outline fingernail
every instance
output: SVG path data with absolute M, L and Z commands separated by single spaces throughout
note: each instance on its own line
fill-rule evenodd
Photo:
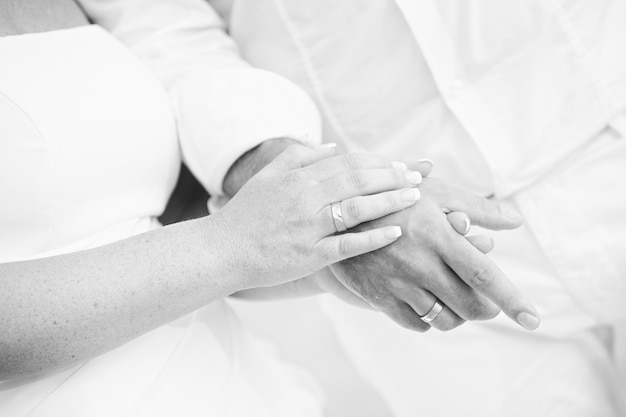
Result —
M 385 237 L 389 239 L 395 239 L 401 236 L 402 235 L 402 231 L 400 227 L 398 226 L 394 226 L 386 229 L 384 233 Z
M 421 195 L 418 189 L 416 188 L 412 188 L 402 191 L 401 195 L 401 199 L 406 202 L 415 202 L 419 199 Z
M 392 161 L 391 164 L 393 168 L 401 170 L 405 170 L 407 169 L 407 165 L 405 163 L 398 161 Z
M 540 324 L 540 320 L 535 316 L 527 312 L 521 312 L 517 317 L 517 319 L 518 323 L 528 330 L 532 330 L 536 329 L 539 325 Z
M 416 185 L 422 182 L 422 177 L 420 173 L 416 171 L 408 171 L 403 175 L 405 175 L 405 179 L 412 185 Z
M 430 173 L 434 166 L 434 162 L 429 159 L 420 159 L 415 162 L 420 166 L 420 171 L 424 170 L 425 171 Z
M 463 235 L 467 235 L 465 234 L 469 233 L 471 227 L 471 223 L 469 219 L 470 218 L 465 217 L 464 219 L 465 227 Z

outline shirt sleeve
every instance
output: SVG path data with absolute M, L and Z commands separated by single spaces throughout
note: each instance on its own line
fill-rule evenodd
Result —
M 224 21 L 205 0 L 78 0 L 93 22 L 102 26 L 123 42 L 152 69 L 168 92 L 172 100 L 184 160 L 196 177 L 212 195 L 223 195 L 222 183 L 229 168 L 241 155 L 267 139 L 288 137 L 307 143 L 321 143 L 321 120 L 315 105 L 305 92 L 288 80 L 270 72 L 252 67 L 240 57 L 234 41 L 226 34 Z

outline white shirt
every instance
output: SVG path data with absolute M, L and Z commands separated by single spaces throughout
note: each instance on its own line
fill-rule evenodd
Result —
M 626 29 L 623 24 L 626 14 L 626 2 L 589 0 L 573 2 L 552 1 L 497 1 L 477 2 L 396 0 L 427 62 L 441 96 L 485 156 L 493 174 L 496 195 L 505 197 L 533 183 L 588 145 L 599 132 L 610 125 L 626 136 L 626 118 L 622 112 L 626 109 Z
M 613 179 L 623 177 L 622 146 L 626 130 L 626 50 L 622 40 L 626 38 L 626 1 L 618 0 L 563 2 L 558 0 L 416 1 L 297 0 L 217 0 L 212 3 L 229 22 L 229 33 L 237 42 L 241 56 L 254 65 L 282 75 L 299 85 L 315 100 L 323 116 L 325 140 L 337 141 L 353 151 L 368 150 L 394 158 L 429 157 L 436 161 L 436 175 L 482 194 L 494 194 L 517 205 L 562 279 L 594 320 L 611 321 L 626 316 L 626 286 L 621 236 L 626 234 L 626 226 L 611 210 L 626 205 L 626 197 Z M 243 151 L 270 137 L 311 132 L 318 137 L 316 113 L 306 98 L 290 83 L 246 65 L 225 33 L 221 20 L 204 0 L 81 0 L 88 13 L 151 64 L 176 101 L 184 157 L 211 192 L 219 193 L 225 171 Z
M 152 68 L 172 97 L 179 128 L 179 137 L 185 162 L 211 195 L 218 196 L 222 194 L 222 182 L 230 166 L 246 151 L 271 138 L 288 137 L 311 143 L 321 142 L 319 115 L 313 103 L 306 94 L 289 81 L 266 71 L 253 68 L 239 57 L 236 45 L 225 33 L 222 20 L 204 0 L 78 0 L 93 21 L 109 30 Z
M 492 258 L 537 307 L 544 318 L 538 331 L 526 334 L 505 318 L 470 324 L 450 333 L 419 335 L 403 332 L 384 317 L 333 304 L 332 321 L 343 344 L 359 370 L 383 395 L 398 416 L 433 415 L 483 415 L 539 415 L 580 416 L 621 415 L 619 404 L 620 388 L 615 381 L 616 372 L 625 370 L 623 324 L 626 319 L 626 259 L 624 253 L 626 230 L 626 194 L 620 180 L 626 176 L 626 134 L 623 113 L 626 108 L 626 2 L 622 0 L 396 0 L 236 0 L 221 8 L 230 21 L 229 30 L 247 61 L 290 78 L 314 97 L 323 116 L 325 140 L 341 142 L 346 149 L 375 151 L 396 158 L 429 157 L 435 161 L 434 175 L 481 194 L 495 194 L 501 203 L 514 205 L 525 214 L 526 225 L 514 232 L 498 232 Z
M 562 2 L 558 0 L 418 1 L 297 0 L 237 0 L 220 5 L 230 22 L 229 33 L 237 42 L 244 57 L 254 65 L 281 74 L 300 85 L 316 100 L 324 121 L 324 140 L 337 141 L 352 151 L 367 150 L 395 158 L 429 157 L 435 161 L 435 175 L 480 194 L 492 194 L 522 210 L 537 242 L 558 273 L 552 275 L 563 281 L 577 302 L 556 328 L 566 329 L 625 318 L 626 266 L 622 252 L 626 223 L 614 211 L 626 206 L 626 196 L 615 179 L 625 177 L 624 151 L 626 96 L 625 0 Z M 512 277 L 522 282 L 526 277 Z
M 620 180 L 626 177 L 626 130 L 623 113 L 626 108 L 626 2 L 622 0 L 485 0 L 472 2 L 460 0 L 216 0 L 212 3 L 224 17 L 243 57 L 252 64 L 287 77 L 314 98 L 323 118 L 324 138 L 352 150 L 368 150 L 396 158 L 430 157 L 437 163 L 433 174 L 482 194 L 491 194 L 523 211 L 527 226 L 500 239 L 492 256 L 510 278 L 536 303 L 544 318 L 540 331 L 519 340 L 529 343 L 535 339 L 566 340 L 569 335 L 591 334 L 600 326 L 614 326 L 626 319 L 626 259 L 624 252 L 626 194 Z M 598 364 L 592 348 L 577 360 L 567 357 L 569 345 L 547 357 L 543 341 L 535 351 L 541 353 L 525 361 L 514 354 L 525 348 L 511 345 L 513 361 L 520 364 L 510 375 L 543 375 L 514 394 L 520 403 L 519 415 L 530 415 L 526 409 L 545 402 L 534 394 L 552 391 L 546 398 L 562 398 L 560 388 L 589 406 L 587 415 L 601 415 L 604 385 L 595 382 L 609 380 L 615 362 L 603 362 L 600 370 L 582 372 L 580 367 Z M 415 398 L 416 378 L 405 384 L 399 375 L 431 375 L 423 384 L 441 383 L 449 387 L 460 366 L 468 366 L 476 357 L 441 355 L 442 360 L 416 362 L 417 373 L 406 372 L 411 362 L 420 358 L 419 351 L 434 348 L 421 337 L 414 345 L 393 339 L 387 319 L 377 327 L 373 321 L 352 321 L 337 313 L 335 322 L 345 321 L 341 335 L 363 330 L 363 338 L 354 337 L 353 358 L 380 369 L 380 358 L 367 353 L 385 340 L 393 347 L 406 347 L 407 355 L 396 355 L 400 373 L 381 368 L 370 381 L 380 383 L 385 374 L 393 381 L 386 392 L 410 391 L 405 398 Z M 475 380 L 478 374 L 496 384 L 491 389 L 506 390 L 509 378 L 492 378 L 501 371 L 498 361 L 489 368 L 479 366 L 464 392 L 490 393 L 483 405 L 490 406 L 498 395 Z M 466 328 L 476 329 L 478 346 L 494 349 L 496 337 L 507 338 L 508 332 L 494 332 L 489 339 L 477 329 L 500 325 L 496 320 Z M 450 391 L 427 394 L 435 410 L 447 401 Z M 192 0 L 159 0 L 160 7 L 191 6 Z M 190 35 L 183 30 L 160 34 L 172 39 Z M 101 5 L 87 9 L 96 16 L 108 11 Z M 548 364 L 561 366 L 547 379 Z M 497 352 L 486 356 L 489 364 L 498 358 Z M 115 22 L 100 21 L 115 31 Z M 459 336 L 459 347 L 470 341 Z M 503 318 L 501 326 L 514 326 Z M 559 384 L 571 380 L 578 386 Z

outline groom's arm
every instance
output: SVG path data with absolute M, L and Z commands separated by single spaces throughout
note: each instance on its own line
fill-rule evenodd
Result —
M 78 0 L 92 20 L 109 30 L 149 66 L 170 95 L 177 121 L 183 159 L 194 175 L 212 196 L 232 194 L 250 174 L 270 160 L 290 142 L 317 143 L 321 142 L 321 123 L 316 107 L 308 96 L 297 86 L 284 78 L 264 70 L 253 68 L 240 57 L 234 41 L 227 35 L 224 22 L 205 0 Z
M 93 20 L 111 31 L 151 67 L 172 98 L 184 159 L 194 174 L 212 195 L 232 194 L 255 172 L 292 140 L 320 142 L 321 123 L 315 106 L 305 93 L 292 83 L 272 73 L 252 68 L 240 58 L 236 47 L 225 31 L 223 22 L 204 0 L 79 0 Z M 508 284 L 508 280 L 482 254 L 472 251 L 472 246 L 460 235 L 456 235 L 439 210 L 425 210 L 418 215 L 400 214 L 380 221 L 398 221 L 412 234 L 400 240 L 408 244 L 372 258 L 357 258 L 350 268 L 339 265 L 335 271 L 345 286 L 404 325 L 410 312 L 406 306 L 415 305 L 409 326 L 415 329 L 415 313 L 425 308 L 423 292 L 429 289 L 457 312 L 459 320 L 491 317 L 497 309 L 475 293 L 491 294 L 494 302 L 510 315 L 520 311 L 520 306 L 530 309 L 519 293 Z M 463 293 L 443 279 L 440 273 L 428 275 L 437 265 L 450 266 L 458 278 L 467 284 Z M 383 293 L 401 293 L 400 301 L 383 305 L 377 302 L 377 288 Z M 489 217 L 483 206 L 478 204 L 477 216 Z M 405 271 L 396 275 L 389 273 L 388 268 Z M 466 206 L 460 203 L 455 210 L 464 211 Z M 453 327 L 458 321 L 441 327 Z M 453 197 L 462 203 L 466 198 Z M 419 207 L 428 206 L 420 200 Z M 397 314 L 399 308 L 406 314 Z

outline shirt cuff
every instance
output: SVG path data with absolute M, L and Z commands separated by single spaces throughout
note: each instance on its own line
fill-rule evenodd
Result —
M 268 139 L 287 137 L 311 144 L 321 143 L 321 120 L 316 106 L 304 91 L 288 80 L 270 72 L 253 68 L 209 70 L 193 74 L 176 83 L 170 91 L 173 100 L 183 158 L 190 169 L 211 195 L 223 195 L 222 183 L 230 167 L 241 155 Z

